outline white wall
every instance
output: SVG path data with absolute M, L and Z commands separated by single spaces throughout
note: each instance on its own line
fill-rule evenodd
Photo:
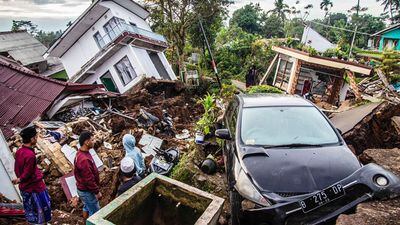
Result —
M 71 77 L 76 74 L 80 70 L 83 65 L 96 55 L 100 50 L 93 36 L 98 31 L 103 37 L 106 33 L 103 27 L 112 17 L 119 17 L 123 19 L 127 22 L 133 22 L 139 27 L 147 30 L 151 30 L 149 26 L 146 21 L 129 11 L 115 3 L 111 1 L 107 2 L 101 2 L 100 4 L 110 9 L 89 29 L 87 31 L 61 58 L 64 66 L 69 77 Z
M 17 190 L 13 184 L 12 184 L 11 180 L 16 178 L 16 176 L 14 172 L 14 165 L 15 161 L 13 157 L 6 141 L 0 129 L 0 181 L 1 185 L 0 192 L 2 194 L 6 197 L 11 200 L 16 200 L 17 202 L 21 202 L 21 199 L 19 194 Z
M 140 28 L 151 31 L 151 29 L 148 23 L 144 20 L 135 14 L 126 9 L 127 8 L 122 7 L 114 2 L 110 1 L 106 1 L 108 2 L 101 2 L 100 4 L 110 9 L 112 13 L 115 17 L 118 17 L 124 19 L 127 23 L 132 22 L 134 23 Z
M 134 52 L 131 46 L 127 45 L 122 48 L 100 66 L 96 70 L 94 75 L 88 77 L 83 83 L 87 83 L 90 84 L 95 82 L 102 85 L 100 78 L 103 75 L 108 71 L 110 72 L 113 78 L 114 82 L 118 89 L 120 93 L 124 93 L 135 85 L 139 81 L 141 76 L 151 76 L 146 74 L 145 70 L 142 65 L 143 60 L 144 56 L 139 56 L 143 58 L 138 58 Z M 122 82 L 114 66 L 116 64 L 125 56 L 127 56 L 138 77 L 133 80 L 125 86 Z
M 332 44 L 329 40 L 328 40 L 310 27 L 305 27 L 303 33 L 302 40 L 301 42 L 306 45 L 310 46 L 317 50 L 319 52 L 324 52 L 328 49 L 333 48 L 337 45 Z

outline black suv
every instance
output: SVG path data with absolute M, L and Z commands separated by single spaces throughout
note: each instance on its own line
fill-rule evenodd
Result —
M 216 130 L 216 136 L 225 140 L 224 151 L 225 165 L 229 187 L 229 194 L 231 205 L 232 224 L 322 224 L 335 218 L 340 214 L 353 209 L 357 204 L 372 198 L 385 198 L 397 196 L 400 191 L 400 179 L 390 172 L 374 164 L 362 165 L 346 145 L 338 130 L 334 128 L 327 117 L 312 103 L 300 97 L 285 95 L 257 94 L 255 95 L 237 95 L 230 103 L 225 113 L 224 122 L 225 129 Z

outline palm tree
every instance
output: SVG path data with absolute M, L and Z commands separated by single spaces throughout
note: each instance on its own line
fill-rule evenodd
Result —
M 324 17 L 326 18 L 328 14 L 329 10 L 329 9 L 333 7 L 333 5 L 332 1 L 328 0 L 322 0 L 322 2 L 320 4 L 320 9 L 323 9 L 325 11 L 325 15 Z
M 382 1 L 381 5 L 385 6 L 384 7 L 384 10 L 385 12 L 389 10 L 390 19 L 393 23 L 393 11 L 398 11 L 400 7 L 400 0 L 382 0 Z M 381 0 L 377 0 L 377 2 L 380 2 Z
M 273 13 L 279 16 L 283 22 L 284 22 L 286 18 L 286 14 L 291 12 L 288 5 L 283 2 L 283 0 L 275 0 L 274 4 L 275 8 L 272 10 L 268 11 L 268 13 Z

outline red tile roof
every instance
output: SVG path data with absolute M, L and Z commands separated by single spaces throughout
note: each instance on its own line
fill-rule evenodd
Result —
M 12 128 L 17 127 L 21 128 L 26 126 L 34 120 L 42 115 L 52 104 L 63 91 L 86 91 L 101 87 L 98 85 L 91 85 L 68 83 L 60 81 L 39 75 L 21 66 L 14 62 L 4 58 L 5 57 L 0 57 L 0 128 L 7 139 L 14 134 Z

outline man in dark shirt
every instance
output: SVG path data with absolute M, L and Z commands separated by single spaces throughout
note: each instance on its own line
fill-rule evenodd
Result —
M 100 181 L 99 174 L 98 170 L 92 157 L 89 151 L 93 146 L 92 135 L 90 132 L 82 132 L 79 138 L 79 142 L 81 146 L 77 153 L 74 164 L 74 174 L 76 181 L 78 192 L 79 197 L 84 204 L 83 209 L 83 214 L 84 220 L 95 213 L 100 209 L 99 200 L 102 196 L 99 190 Z
M 119 187 L 117 193 L 118 196 L 122 194 L 129 189 L 139 182 L 141 179 L 136 173 L 134 161 L 131 157 L 126 157 L 122 159 L 120 167 L 121 171 L 121 182 L 122 182 Z
M 19 184 L 19 188 L 22 196 L 26 220 L 32 224 L 45 224 L 51 220 L 51 206 L 50 197 L 46 188 L 46 186 L 43 180 L 43 175 L 37 166 L 36 156 L 33 148 L 36 144 L 37 140 L 37 133 L 35 127 L 29 127 L 22 130 L 20 134 L 23 144 L 21 148 L 16 152 L 14 169 L 17 179 L 13 180 L 13 184 Z

